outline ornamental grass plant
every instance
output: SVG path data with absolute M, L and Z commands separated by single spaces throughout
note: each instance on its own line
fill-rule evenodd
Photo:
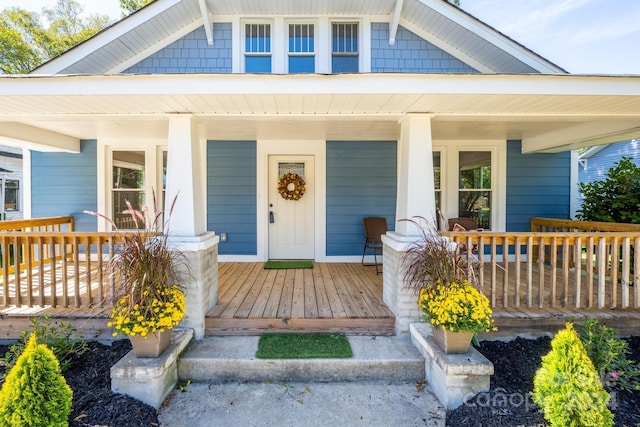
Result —
M 470 253 L 461 253 L 460 248 L 448 238 L 438 233 L 436 226 L 421 216 L 404 220 L 414 224 L 419 231 L 419 238 L 411 244 L 403 256 L 402 263 L 404 270 L 405 287 L 416 293 L 423 320 L 449 331 L 477 333 L 495 330 L 489 300 L 478 287 L 476 269 L 478 262 L 476 256 Z
M 177 199 L 173 200 L 169 214 L 165 217 L 163 212 L 156 209 L 155 192 L 153 198 L 153 210 L 146 206 L 135 210 L 127 200 L 127 209 L 123 213 L 130 215 L 136 230 L 123 232 L 119 249 L 109 262 L 109 270 L 116 283 L 114 298 L 115 303 L 110 315 L 113 320 L 107 324 L 116 329 L 115 336 L 121 333 L 131 336 L 138 335 L 144 337 L 153 332 L 160 332 L 178 325 L 185 313 L 185 300 L 183 290 L 183 274 L 188 274 L 188 268 L 183 254 L 178 250 L 170 247 L 168 239 L 168 222 Z M 105 219 L 117 230 L 115 222 L 106 216 L 93 212 L 87 212 Z

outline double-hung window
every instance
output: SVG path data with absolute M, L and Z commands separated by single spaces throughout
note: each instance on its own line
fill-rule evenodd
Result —
M 128 229 L 143 228 L 144 224 L 139 222 L 136 227 L 135 221 L 129 213 L 125 213 L 128 209 L 128 202 L 134 210 L 140 210 L 146 201 L 145 186 L 145 152 L 141 151 L 113 151 L 112 186 L 112 218 L 115 224 L 118 229 Z
M 492 153 L 489 151 L 459 151 L 459 158 L 458 212 L 458 217 L 468 217 L 476 219 L 480 228 L 490 229 L 492 220 Z
M 288 63 L 288 67 L 289 73 L 315 73 L 315 65 L 314 24 L 289 24 L 288 51 L 289 56 Z
M 245 72 L 250 73 L 271 73 L 272 69 L 271 40 L 271 24 L 245 24 Z
M 358 23 L 351 23 L 341 22 L 332 24 L 332 73 L 353 73 L 359 71 L 358 36 Z

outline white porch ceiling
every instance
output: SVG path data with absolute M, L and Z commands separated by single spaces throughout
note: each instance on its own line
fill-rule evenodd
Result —
M 78 139 L 111 138 L 144 138 L 165 139 L 167 135 L 167 117 L 172 114 L 192 114 L 200 119 L 202 137 L 213 139 L 299 138 L 310 135 L 327 139 L 397 139 L 399 130 L 398 121 L 407 114 L 431 114 L 434 139 L 450 140 L 523 139 L 523 151 L 560 151 L 577 147 L 612 142 L 640 136 L 640 77 L 624 77 L 473 75 L 415 75 L 370 74 L 366 75 L 303 75 L 297 76 L 257 75 L 219 75 L 0 77 L 0 137 L 4 126 L 35 128 Z

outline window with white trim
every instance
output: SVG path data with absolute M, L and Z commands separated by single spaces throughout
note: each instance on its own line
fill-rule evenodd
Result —
M 131 215 L 125 212 L 128 208 L 128 202 L 134 210 L 139 210 L 144 206 L 146 201 L 145 180 L 145 151 L 113 151 L 112 154 L 112 218 L 115 224 L 118 229 L 135 229 L 136 225 Z M 143 228 L 144 224 L 140 221 L 137 228 Z
M 288 41 L 288 69 L 289 73 L 315 73 L 315 28 L 314 24 L 293 24 L 289 24 Z
M 245 72 L 250 73 L 271 73 L 272 69 L 271 40 L 271 24 L 265 23 L 250 23 L 245 25 Z
M 4 211 L 16 211 L 20 210 L 20 202 L 19 198 L 20 182 L 19 180 L 5 179 L 4 184 Z
M 489 151 L 459 151 L 458 209 L 458 217 L 475 218 L 479 228 L 490 229 L 492 221 L 492 153 Z
M 348 22 L 334 22 L 332 25 L 332 73 L 353 73 L 359 71 L 358 36 L 358 23 Z

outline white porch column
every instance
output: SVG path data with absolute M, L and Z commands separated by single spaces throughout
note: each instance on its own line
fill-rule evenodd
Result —
M 400 140 L 398 144 L 398 178 L 396 220 L 395 232 L 390 232 L 383 236 L 384 249 L 383 264 L 383 300 L 396 317 L 396 334 L 407 334 L 409 330 L 409 323 L 419 321 L 419 312 L 417 304 L 417 296 L 405 289 L 404 280 L 403 255 L 408 247 L 419 235 L 418 229 L 410 222 L 397 220 L 419 216 L 423 217 L 435 226 L 436 213 L 432 150 L 431 117 L 425 114 L 411 114 L 402 119 L 400 123 L 401 127 Z
M 396 220 L 421 216 L 435 224 L 435 188 L 433 170 L 432 140 L 430 116 L 423 114 L 411 114 L 400 121 L 401 131 L 398 149 L 398 182 Z M 417 231 L 413 225 L 405 221 L 396 222 L 396 232 L 404 236 L 417 236 Z
M 212 232 L 206 232 L 206 208 L 205 175 L 203 169 L 204 148 L 200 144 L 196 121 L 191 115 L 174 115 L 169 118 L 167 175 L 165 209 L 168 212 L 177 194 L 177 199 L 169 223 L 170 243 L 184 254 L 189 271 L 183 272 L 185 285 L 186 314 L 180 325 L 194 329 L 196 339 L 202 339 L 204 335 L 206 313 L 217 303 L 218 291 L 218 246 L 219 238 Z
M 205 209 L 204 202 L 205 196 L 204 175 L 201 164 L 201 160 L 204 156 L 203 149 L 200 144 L 195 119 L 190 115 L 172 115 L 169 121 L 166 197 L 165 207 L 168 211 L 172 202 L 177 195 L 176 203 L 170 221 L 169 229 L 172 234 L 182 236 L 196 236 L 206 232 Z

